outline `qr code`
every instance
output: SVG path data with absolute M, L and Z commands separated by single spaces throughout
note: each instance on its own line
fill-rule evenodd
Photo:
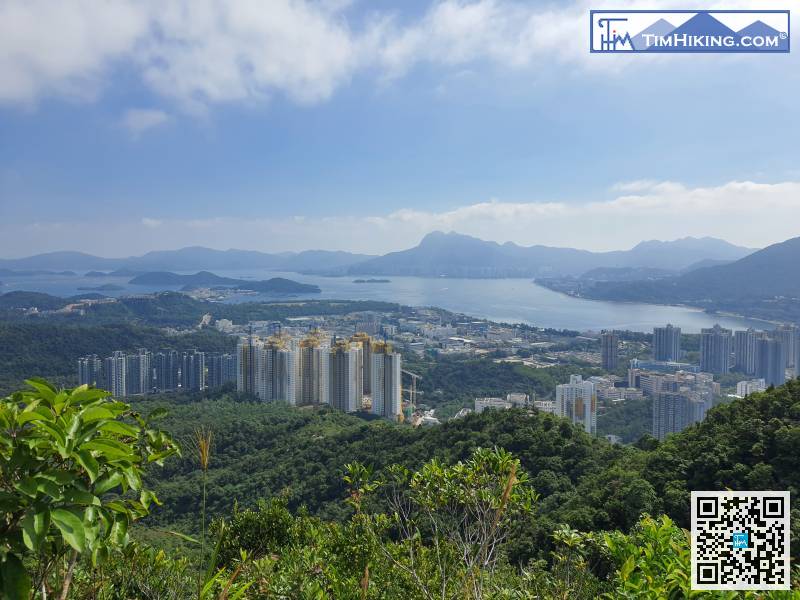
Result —
M 691 493 L 692 546 L 691 551 L 691 587 L 695 590 L 790 590 L 789 533 L 789 521 L 790 503 L 789 492 L 753 491 L 739 492 L 699 491 Z

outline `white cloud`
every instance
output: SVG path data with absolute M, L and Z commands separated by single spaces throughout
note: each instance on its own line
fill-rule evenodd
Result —
M 587 48 L 588 10 L 596 5 L 590 0 L 541 4 L 510 0 L 434 0 L 421 16 L 401 22 L 392 13 L 372 9 L 357 22 L 347 0 L 126 0 L 55 2 L 44 0 L 5 0 L 0 6 L 0 102 L 31 104 L 44 95 L 58 94 L 79 98 L 92 98 L 102 91 L 106 75 L 120 63 L 133 68 L 154 91 L 176 102 L 187 111 L 203 111 L 213 104 L 227 102 L 258 103 L 280 93 L 301 104 L 323 101 L 361 72 L 375 72 L 386 77 L 398 77 L 422 62 L 456 70 L 483 62 L 508 69 L 541 69 L 558 66 L 619 71 L 632 65 L 652 64 L 671 60 L 665 56 L 610 57 L 590 55 Z M 652 0 L 620 0 L 619 7 L 658 7 Z
M 0 102 L 31 103 L 43 95 L 58 94 L 91 98 L 100 91 L 103 77 L 118 60 L 125 59 L 157 93 L 174 99 L 187 108 L 200 111 L 209 104 L 234 101 L 261 101 L 277 91 L 304 103 L 324 100 L 374 56 L 382 28 L 381 21 L 372 21 L 361 31 L 352 31 L 343 15 L 349 3 L 338 1 L 316 2 L 305 0 L 174 0 L 167 2 L 128 0 L 112 0 L 100 3 L 87 0 L 57 4 L 43 0 L 9 0 L 0 5 Z
M 689 187 L 673 182 L 653 182 L 641 193 L 620 195 L 605 201 L 573 202 L 504 202 L 496 200 L 465 205 L 441 212 L 402 209 L 389 214 L 364 216 L 253 218 L 216 217 L 187 220 L 146 217 L 137 222 L 90 223 L 38 223 L 24 226 L 0 225 L 0 238 L 4 247 L 0 253 L 21 255 L 72 247 L 75 240 L 82 240 L 79 249 L 104 255 L 112 247 L 120 255 L 128 255 L 164 247 L 167 238 L 171 248 L 205 244 L 222 249 L 232 247 L 276 251 L 318 248 L 374 253 L 404 249 L 417 243 L 424 234 L 434 230 L 454 231 L 500 242 L 511 241 L 524 245 L 540 244 L 602 250 L 626 249 L 645 239 L 674 239 L 686 236 L 716 236 L 748 247 L 760 247 L 800 235 L 796 217 L 800 208 L 800 182 L 762 183 L 736 181 L 709 187 Z
M 135 46 L 135 42 L 148 31 L 148 11 L 135 3 L 127 0 L 52 2 L 45 0 L 11 0 L 0 3 L 0 102 L 31 104 L 43 95 L 55 93 L 80 98 L 92 98 L 101 87 L 102 76 L 112 61 L 130 55 Z
M 158 93 L 173 97 L 189 107 L 201 107 L 209 103 L 246 100 L 254 101 L 263 100 L 278 90 L 298 102 L 308 103 L 326 99 L 359 68 L 368 38 L 365 34 L 352 32 L 338 15 L 338 6 L 329 6 L 323 9 L 310 2 L 243 0 L 231 3 L 212 0 L 193 0 L 190 4 L 171 2 L 156 19 L 159 35 L 146 40 L 143 46 L 142 67 L 145 79 Z
M 160 227 L 163 223 L 163 221 L 159 219 L 155 219 L 147 217 L 141 218 L 141 224 L 149 228 L 156 228 Z
M 569 60 L 582 59 L 587 55 L 586 28 L 587 12 L 582 1 L 562 4 L 559 9 L 545 10 L 530 4 L 496 0 L 481 0 L 477 2 L 467 2 L 460 0 L 446 0 L 433 5 L 421 21 L 399 32 L 387 41 L 381 60 L 391 71 L 399 74 L 420 61 L 456 66 L 483 60 L 489 61 L 513 68 L 529 67 L 534 62 L 557 58 Z
M 166 123 L 170 118 L 164 111 L 156 109 L 128 109 L 122 117 L 121 123 L 131 134 L 135 139 L 148 130 Z

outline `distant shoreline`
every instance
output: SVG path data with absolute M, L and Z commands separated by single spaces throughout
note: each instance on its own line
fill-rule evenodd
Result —
M 639 301 L 590 298 L 577 294 L 572 294 L 562 290 L 555 289 L 532 280 L 533 284 L 539 287 L 571 298 L 593 302 L 607 302 L 625 305 L 648 305 L 655 306 L 672 307 L 695 310 L 710 315 L 719 315 L 723 317 L 741 319 L 766 323 L 773 325 L 781 325 L 785 321 L 776 321 L 754 316 L 726 311 L 711 311 L 705 308 L 694 305 L 682 303 L 662 303 L 648 302 L 643 300 Z

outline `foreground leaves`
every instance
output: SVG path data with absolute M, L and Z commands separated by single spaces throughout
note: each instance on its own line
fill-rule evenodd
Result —
M 125 404 L 112 400 L 107 392 L 83 386 L 70 390 L 58 390 L 43 379 L 32 379 L 27 382 L 33 389 L 18 392 L 0 401 L 0 507 L 4 514 L 0 522 L 0 588 L 6 598 L 28 598 L 32 590 L 43 586 L 68 587 L 72 570 L 80 555 L 87 555 L 96 563 L 128 543 L 128 528 L 132 522 L 148 514 L 150 505 L 158 500 L 152 492 L 142 488 L 142 465 L 152 461 L 159 464 L 167 457 L 178 452 L 177 446 L 165 433 L 151 428 L 148 421 Z M 71 556 L 69 564 L 64 564 L 64 556 Z

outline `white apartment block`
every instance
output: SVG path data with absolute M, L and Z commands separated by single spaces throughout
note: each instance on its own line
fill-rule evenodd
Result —
M 584 381 L 580 375 L 571 375 L 569 384 L 556 385 L 555 414 L 568 418 L 574 423 L 582 425 L 586 432 L 592 434 L 596 433 L 596 396 L 594 384 L 590 381 Z
M 756 379 L 741 381 L 737 383 L 736 392 L 738 396 L 744 397 L 754 393 L 765 391 L 767 386 L 764 378 Z
M 512 405 L 503 398 L 493 397 L 486 397 L 484 398 L 475 398 L 474 405 L 474 412 L 479 414 L 483 412 L 484 410 L 489 409 L 503 410 L 511 408 Z

